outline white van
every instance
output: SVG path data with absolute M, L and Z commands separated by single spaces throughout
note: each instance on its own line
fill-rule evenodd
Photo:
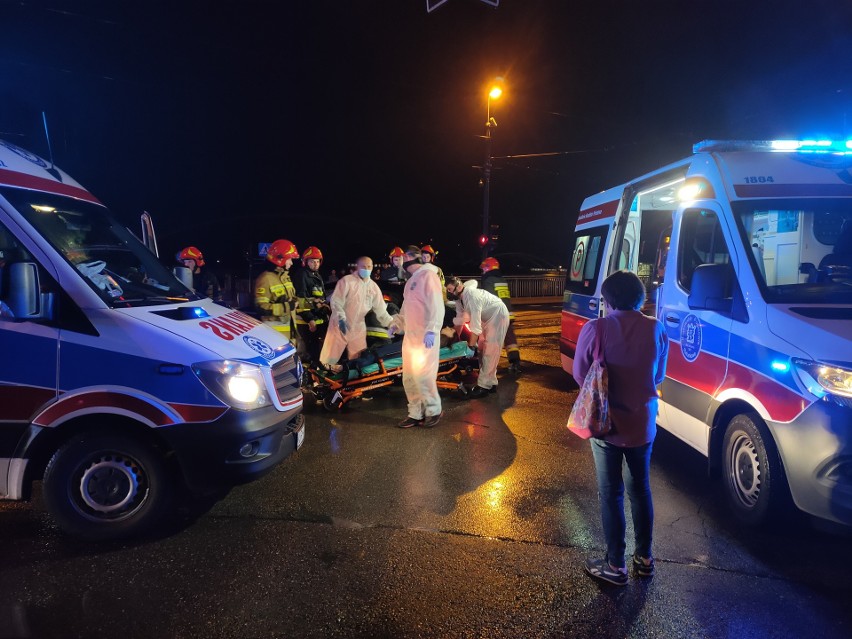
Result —
M 636 272 L 648 288 L 649 300 L 644 310 L 662 321 L 671 340 L 667 375 L 660 389 L 659 425 L 708 457 L 710 469 L 722 471 L 729 501 L 740 520 L 759 524 L 792 500 L 801 511 L 832 521 L 852 525 L 852 142 L 782 140 L 761 142 L 705 141 L 694 146 L 694 155 L 586 199 L 579 214 L 563 306 L 560 348 L 564 370 L 571 372 L 578 333 L 587 320 L 603 314 L 601 282 L 610 273 L 623 268 Z
M 196 492 L 210 492 L 263 475 L 299 447 L 304 437 L 300 380 L 302 369 L 291 343 L 251 317 L 198 296 L 185 286 L 88 191 L 44 160 L 12 144 L 0 140 L 0 499 L 28 499 L 33 481 L 42 479 L 45 504 L 62 529 L 79 536 L 98 539 L 133 535 L 152 525 L 164 512 L 180 484 Z

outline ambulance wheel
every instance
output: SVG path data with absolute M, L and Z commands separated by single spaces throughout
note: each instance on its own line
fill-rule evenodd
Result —
M 343 402 L 343 398 L 339 392 L 335 391 L 334 393 L 323 398 L 323 405 L 326 410 L 334 412 L 338 410 L 342 407 Z
M 754 414 L 741 414 L 735 416 L 727 426 L 723 442 L 724 485 L 726 496 L 736 518 L 747 525 L 759 526 L 778 518 L 788 511 L 790 502 L 788 485 L 779 454 L 770 434 L 758 416 Z
M 149 528 L 162 517 L 170 505 L 169 472 L 162 454 L 154 447 L 132 438 L 98 433 L 83 433 L 74 437 L 60 448 L 48 463 L 43 480 L 43 490 L 46 506 L 63 531 L 80 538 L 91 540 L 115 539 L 137 535 Z

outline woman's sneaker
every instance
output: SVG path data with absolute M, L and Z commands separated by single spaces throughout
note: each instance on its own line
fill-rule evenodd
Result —
M 644 558 L 634 554 L 633 559 L 633 565 L 635 574 L 642 577 L 652 577 L 655 573 L 655 562 L 653 557 L 648 558 Z
M 622 568 L 614 567 L 605 559 L 586 559 L 584 569 L 591 576 L 597 579 L 602 580 L 615 585 L 624 586 L 628 583 L 627 567 Z

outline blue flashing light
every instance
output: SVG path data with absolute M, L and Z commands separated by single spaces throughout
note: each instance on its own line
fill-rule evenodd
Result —
M 201 318 L 210 316 L 208 314 L 203 308 L 199 307 L 194 307 L 193 309 L 192 307 L 193 314 L 197 317 Z
M 784 373 L 788 372 L 790 369 L 790 365 L 789 361 L 777 360 L 773 360 L 770 365 L 773 371 Z
M 734 140 L 706 140 L 693 145 L 693 153 L 708 152 L 738 152 L 761 151 L 811 153 L 851 155 L 852 151 L 852 140 L 812 139 L 795 140 L 787 139 L 750 141 Z

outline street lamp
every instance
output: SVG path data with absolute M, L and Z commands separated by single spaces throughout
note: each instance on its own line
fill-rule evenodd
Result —
M 499 99 L 503 92 L 503 77 L 496 77 L 489 90 L 487 96 L 487 117 L 485 135 L 485 161 L 483 169 L 483 223 L 481 239 L 486 238 L 482 245 L 482 259 L 488 257 L 490 233 L 489 212 L 490 187 L 492 164 L 491 141 L 491 132 L 497 125 L 496 120 L 490 115 L 491 101 Z

